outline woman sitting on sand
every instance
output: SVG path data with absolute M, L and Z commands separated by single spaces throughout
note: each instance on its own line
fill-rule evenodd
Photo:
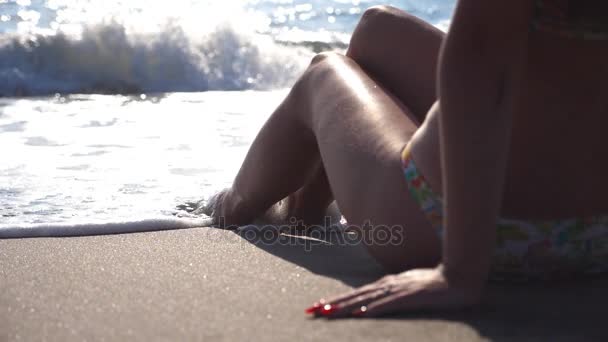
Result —
M 608 24 L 603 20 L 608 13 L 608 2 L 601 0 L 459 0 L 448 36 L 428 24 L 393 7 L 376 7 L 366 11 L 354 33 L 346 56 L 335 53 L 319 54 L 259 132 L 231 188 L 216 197 L 214 216 L 229 224 L 246 224 L 289 195 L 289 215 L 313 224 L 319 221 L 334 198 L 349 224 L 373 229 L 380 225 L 405 229 L 405 240 L 399 245 L 367 243 L 368 251 L 393 274 L 344 295 L 315 304 L 308 312 L 332 317 L 371 316 L 422 309 L 460 308 L 478 303 L 488 277 L 543 277 L 608 270 L 608 163 L 605 131 L 608 126 Z

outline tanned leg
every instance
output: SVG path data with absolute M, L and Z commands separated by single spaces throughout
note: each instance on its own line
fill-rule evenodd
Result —
M 436 99 L 435 87 L 436 69 L 440 46 L 445 34 L 433 26 L 399 9 L 388 6 L 377 6 L 369 9 L 364 13 L 352 36 L 347 55 L 356 62 L 372 78 L 381 84 L 409 108 L 414 120 L 420 123 L 424 121 L 427 112 Z M 316 168 L 304 186 L 288 197 L 282 204 L 289 208 L 282 213 L 310 224 L 322 222 L 328 206 L 334 199 L 322 164 L 318 163 Z
M 391 271 L 436 265 L 440 257 L 440 243 L 432 228 L 408 192 L 400 165 L 400 152 L 419 126 L 411 112 L 393 95 L 368 75 L 350 58 L 336 54 L 323 54 L 316 57 L 284 101 L 270 117 L 254 141 L 232 187 L 225 195 L 217 213 L 227 224 L 243 224 L 248 223 L 278 201 L 301 188 L 317 170 L 319 159 L 324 167 L 328 182 L 339 207 L 349 223 L 363 228 L 366 232 L 373 231 L 384 224 L 389 235 L 405 234 L 405 240 L 398 243 L 384 244 L 374 240 L 363 241 L 374 256 Z

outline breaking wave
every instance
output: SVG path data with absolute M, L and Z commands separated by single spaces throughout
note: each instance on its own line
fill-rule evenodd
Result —
M 120 23 L 112 22 L 86 26 L 78 36 L 61 33 L 46 35 L 41 33 L 24 35 L 13 33 L 0 36 L 0 96 L 33 96 L 60 93 L 128 93 L 188 92 L 214 90 L 274 89 L 289 86 L 306 65 L 313 53 L 306 45 L 296 46 L 277 43 L 269 36 L 238 31 L 229 25 L 220 25 L 210 32 L 200 36 L 189 34 L 178 25 L 167 23 L 159 32 L 149 33 L 130 32 Z

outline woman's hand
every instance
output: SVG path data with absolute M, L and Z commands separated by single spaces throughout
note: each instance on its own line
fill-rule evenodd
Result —
M 442 266 L 434 269 L 417 269 L 384 277 L 377 281 L 354 290 L 348 293 L 330 300 L 321 300 L 312 307 L 306 310 L 307 313 L 329 318 L 358 317 L 373 317 L 392 313 L 411 312 L 417 310 L 433 310 L 460 309 L 477 304 L 481 295 L 481 289 L 461 286 L 453 286 L 444 274 Z

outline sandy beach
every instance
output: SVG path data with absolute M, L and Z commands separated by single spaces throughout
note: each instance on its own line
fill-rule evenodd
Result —
M 608 338 L 605 322 L 608 300 L 608 277 L 557 284 L 507 285 L 490 285 L 485 302 L 478 308 L 465 312 L 445 314 L 416 314 L 378 319 L 328 321 L 307 317 L 303 310 L 320 297 L 339 293 L 378 278 L 384 272 L 359 246 L 338 246 L 330 235 L 322 242 L 298 238 L 285 243 L 264 244 L 254 235 L 239 236 L 233 232 L 209 228 L 89 237 L 0 240 L 0 341 L 168 340 L 249 341 L 286 340 L 377 341 L 470 341 L 487 340 L 510 341 L 599 341 Z

